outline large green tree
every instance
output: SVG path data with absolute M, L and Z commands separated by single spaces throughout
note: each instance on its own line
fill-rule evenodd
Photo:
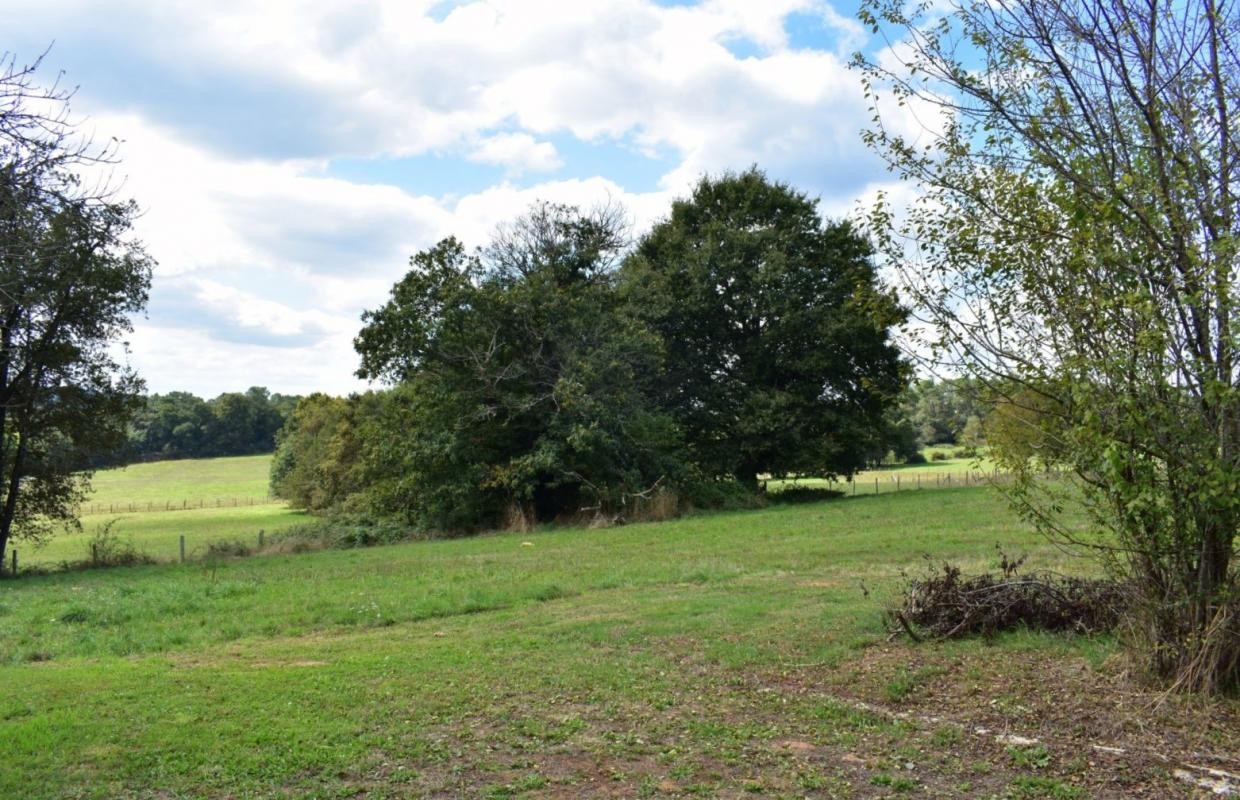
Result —
M 710 475 L 731 475 L 753 487 L 761 474 L 848 475 L 861 468 L 877 449 L 886 453 L 884 411 L 904 387 L 906 373 L 888 332 L 905 318 L 893 295 L 881 288 L 871 259 L 871 245 L 847 222 L 824 223 L 809 197 L 754 170 L 702 180 L 688 199 L 675 202 L 669 217 L 644 237 L 624 266 L 623 291 L 631 311 L 660 335 L 666 346 L 666 368 L 659 381 L 661 402 L 682 428 L 695 460 Z
M 489 247 L 472 254 L 452 238 L 414 257 L 411 271 L 393 288 L 390 302 L 364 316 L 365 325 L 355 343 L 362 360 L 359 376 L 387 381 L 396 387 L 368 419 L 362 434 L 373 508 L 404 514 L 419 525 L 443 529 L 474 528 L 499 523 L 506 514 L 515 522 L 584 511 L 624 515 L 657 484 L 675 481 L 677 438 L 672 426 L 649 399 L 649 387 L 660 370 L 660 340 L 619 310 L 614 287 L 614 262 L 624 245 L 622 221 L 614 211 L 581 212 L 565 207 L 541 203 L 516 222 L 501 229 Z
M 18 68 L 11 58 L 0 63 L 0 561 L 12 538 L 40 538 L 64 523 L 73 523 L 89 476 L 76 470 L 94 455 L 120 447 L 125 441 L 127 422 L 138 401 L 141 384 L 135 373 L 117 360 L 114 347 L 130 328 L 130 316 L 145 306 L 151 275 L 151 262 L 129 235 L 135 207 L 81 187 L 79 170 L 110 155 L 79 145 L 64 117 L 68 96 L 38 88 L 33 67 Z
M 907 212 L 880 205 L 873 226 L 894 266 L 903 268 L 902 288 L 923 317 L 934 323 L 923 353 L 980 379 L 1000 402 L 991 447 L 1016 477 L 1011 497 L 1044 531 L 1101 553 L 1116 572 L 1140 585 L 1144 601 L 1133 608 L 1137 651 L 1154 672 L 1180 688 L 1210 690 L 1240 686 L 1240 577 L 1235 559 L 1240 523 L 1240 354 L 1236 298 L 1240 241 L 1240 13 L 1226 1 L 1047 0 L 926 4 L 914 8 L 895 0 L 870 0 L 862 13 L 877 31 L 896 31 L 895 57 L 859 62 L 874 97 L 892 96 L 928 125 L 911 133 L 906 123 L 875 127 L 868 138 L 902 176 L 918 185 L 920 198 Z M 1095 523 L 1085 534 L 1061 513 L 1083 500 Z M 1069 471 L 1064 482 L 1040 478 L 1047 461 Z

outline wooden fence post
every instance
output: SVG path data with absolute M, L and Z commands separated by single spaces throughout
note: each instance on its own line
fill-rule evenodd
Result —
M 16 577 L 18 573 L 18 553 L 16 549 L 12 549 L 11 552 L 11 576 Z
M 179 548 L 180 562 L 183 563 L 185 562 L 185 535 L 181 534 L 179 538 Z

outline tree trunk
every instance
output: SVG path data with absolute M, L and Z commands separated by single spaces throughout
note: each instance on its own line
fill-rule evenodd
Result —
M 3 565 L 7 546 L 11 534 L 13 522 L 15 518 L 21 478 L 23 473 L 26 444 L 24 440 L 19 440 L 16 448 L 8 477 L 7 493 L 4 504 L 0 511 L 0 565 Z
M 756 464 L 752 462 L 745 462 L 740 465 L 734 473 L 734 478 L 743 486 L 751 491 L 755 492 L 759 491 L 760 486 L 758 476 L 761 468 Z

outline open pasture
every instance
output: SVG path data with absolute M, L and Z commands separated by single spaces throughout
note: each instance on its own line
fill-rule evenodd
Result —
M 1180 756 L 1235 753 L 1240 707 L 1231 700 L 1200 708 L 1174 698 L 1158 708 L 1126 680 L 1113 641 L 1015 633 L 994 640 L 920 645 L 888 639 L 880 609 L 900 585 L 902 570 L 922 570 L 924 554 L 977 569 L 994 566 L 996 549 L 1030 553 L 1034 565 L 1078 572 L 1088 568 L 1032 535 L 989 489 L 978 488 L 863 497 L 598 530 L 562 529 L 356 550 L 58 574 L 4 583 L 0 601 L 0 796 L 29 797 L 1189 797 L 1193 790 L 1172 774 Z
M 236 539 L 255 545 L 260 529 L 267 535 L 307 519 L 306 515 L 288 508 L 283 502 L 267 497 L 271 455 L 225 458 L 153 462 L 97 471 L 92 478 L 93 495 L 82 505 L 81 531 L 65 530 L 38 548 L 20 539 L 10 545 L 19 552 L 19 566 L 53 567 L 59 564 L 90 559 L 90 542 L 100 527 L 114 520 L 111 531 L 122 541 L 162 562 L 180 559 L 180 536 L 186 537 L 186 555 L 189 560 L 202 556 L 210 542 Z
M 306 515 L 267 495 L 271 455 L 155 462 L 97 471 L 92 479 L 93 493 L 83 505 L 82 530 L 64 532 L 37 549 L 22 541 L 15 542 L 20 564 L 46 567 L 89 558 L 91 538 L 102 525 L 114 520 L 112 531 L 124 542 L 160 561 L 178 560 L 181 535 L 186 537 L 186 557 L 191 560 L 202 556 L 210 542 L 237 539 L 253 546 L 261 529 L 267 535 L 308 519 Z M 788 488 L 828 488 L 851 496 L 917 489 L 946 488 L 978 482 L 988 465 L 968 459 L 953 459 L 924 464 L 862 472 L 853 483 L 812 478 L 769 482 L 772 492 Z
M 132 507 L 134 511 L 203 506 L 214 506 L 219 503 L 269 502 L 268 492 L 271 454 L 256 455 L 207 459 L 190 459 L 131 464 L 127 467 L 98 470 L 92 477 L 92 496 L 84 503 L 83 512 L 89 514 L 127 512 Z

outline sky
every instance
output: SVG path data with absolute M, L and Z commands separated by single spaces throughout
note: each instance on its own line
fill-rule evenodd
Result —
M 47 50 L 40 76 L 77 86 L 72 113 L 97 140 L 119 139 L 118 191 L 142 207 L 135 231 L 157 263 L 148 310 L 136 320 L 128 357 L 153 392 L 190 391 L 205 397 L 258 385 L 283 393 L 345 393 L 363 389 L 352 344 L 363 310 L 381 306 L 415 253 L 452 234 L 471 247 L 485 245 L 495 227 L 542 199 L 588 207 L 608 201 L 623 204 L 640 236 L 703 176 L 755 166 L 818 199 L 825 217 L 844 217 L 885 189 L 896 189 L 893 177 L 860 140 L 871 116 L 857 73 L 846 66 L 853 52 L 880 46 L 855 19 L 856 5 L 809 0 L 456 0 L 262 0 L 110 0 L 6 0 L 0 47 L 25 64 Z M 915 126 L 893 108 L 884 124 Z

